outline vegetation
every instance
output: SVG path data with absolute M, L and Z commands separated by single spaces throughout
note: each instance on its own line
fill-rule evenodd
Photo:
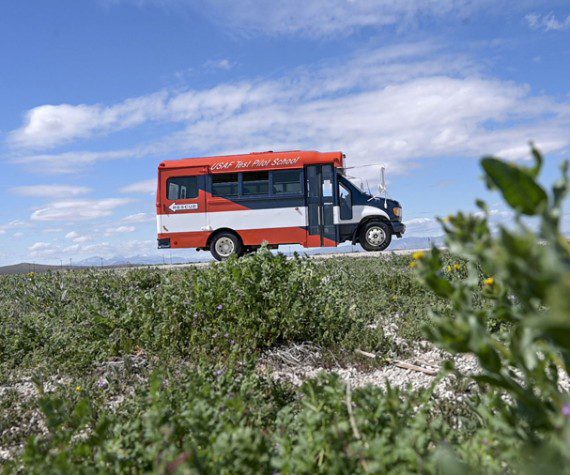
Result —
M 560 209 L 568 187 L 567 169 L 549 195 L 537 182 L 542 157 L 535 151 L 536 167 L 524 168 L 490 158 L 482 160 L 489 186 L 498 189 L 515 212 L 538 220 L 539 232 L 533 231 L 518 217 L 516 227 L 492 232 L 482 203 L 482 214 L 452 216 L 443 223 L 450 250 L 368 259 L 289 260 L 263 250 L 256 255 L 200 269 L 63 272 L 0 277 L 0 448 L 26 447 L 3 465 L 6 472 L 39 473 L 276 473 L 458 473 L 561 472 L 570 467 L 570 399 L 567 388 L 570 341 L 570 251 L 559 230 Z M 475 355 L 481 366 L 474 388 L 451 365 L 426 389 L 375 387 L 352 388 L 335 375 L 322 375 L 297 387 L 279 381 L 258 370 L 258 360 L 265 350 L 311 341 L 330 361 L 359 368 L 381 367 L 395 357 L 406 356 L 395 340 L 404 339 L 411 344 L 427 337 L 449 352 Z M 435 391 L 438 380 L 453 372 L 461 397 Z M 24 395 L 25 382 L 30 375 L 37 391 Z M 384 332 L 383 327 L 397 322 L 397 336 Z M 358 355 L 355 349 L 381 356 L 373 360 Z

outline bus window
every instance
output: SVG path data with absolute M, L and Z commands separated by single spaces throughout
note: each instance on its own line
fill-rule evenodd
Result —
M 322 165 L 322 196 L 325 198 L 329 198 L 333 196 L 333 187 L 332 185 L 333 181 L 333 177 L 332 166 L 328 165 Z
M 230 173 L 226 174 L 212 174 L 212 196 L 221 196 L 225 197 L 238 195 L 238 173 Z
M 301 170 L 281 170 L 277 171 L 273 171 L 273 194 L 302 194 L 301 177 Z
M 167 184 L 167 199 L 172 200 L 189 199 L 196 198 L 198 195 L 197 176 L 189 176 L 185 177 L 173 177 L 168 179 Z
M 352 198 L 350 189 L 345 185 L 339 181 L 339 189 L 340 211 L 340 220 L 347 220 L 352 219 Z
M 265 195 L 269 193 L 269 172 L 265 171 L 261 171 L 257 172 L 251 172 L 243 173 L 242 176 L 243 183 L 242 187 L 242 191 L 243 195 Z

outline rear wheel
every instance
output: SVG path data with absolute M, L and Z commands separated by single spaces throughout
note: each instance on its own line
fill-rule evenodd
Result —
M 243 252 L 243 247 L 239 238 L 235 234 L 228 232 L 222 232 L 214 237 L 210 245 L 210 251 L 214 258 L 219 261 L 223 261 L 228 259 L 233 255 L 241 256 Z
M 361 246 L 367 251 L 383 251 L 390 245 L 392 236 L 392 231 L 390 227 L 387 223 L 379 221 L 373 221 L 363 226 L 360 232 L 359 239 Z

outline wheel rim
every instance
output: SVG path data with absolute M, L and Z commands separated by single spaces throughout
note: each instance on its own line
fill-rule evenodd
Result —
M 230 256 L 234 252 L 235 248 L 235 244 L 233 240 L 228 237 L 221 237 L 216 241 L 215 248 L 217 253 L 222 257 L 226 258 Z
M 381 227 L 377 226 L 373 226 L 367 230 L 366 235 L 366 240 L 371 246 L 378 247 L 384 243 L 386 239 L 386 235 L 384 231 Z

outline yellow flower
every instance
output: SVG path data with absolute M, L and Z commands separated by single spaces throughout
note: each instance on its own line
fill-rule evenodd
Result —
M 425 257 L 425 252 L 423 251 L 417 251 L 412 254 L 413 259 L 418 260 L 420 260 Z
M 81 392 L 82 391 L 82 387 L 81 386 L 78 386 L 74 389 L 78 392 Z
M 448 265 L 446 269 L 447 269 L 448 272 L 451 272 L 453 269 L 453 267 L 449 265 Z
M 415 268 L 417 266 L 417 262 L 413 261 L 411 263 L 410 261 L 409 267 L 411 268 Z
M 456 264 L 453 265 L 453 268 L 458 271 L 459 270 L 462 268 L 461 264 L 456 263 Z
M 484 284 L 488 286 L 493 286 L 495 282 L 493 277 L 490 277 L 484 280 Z

